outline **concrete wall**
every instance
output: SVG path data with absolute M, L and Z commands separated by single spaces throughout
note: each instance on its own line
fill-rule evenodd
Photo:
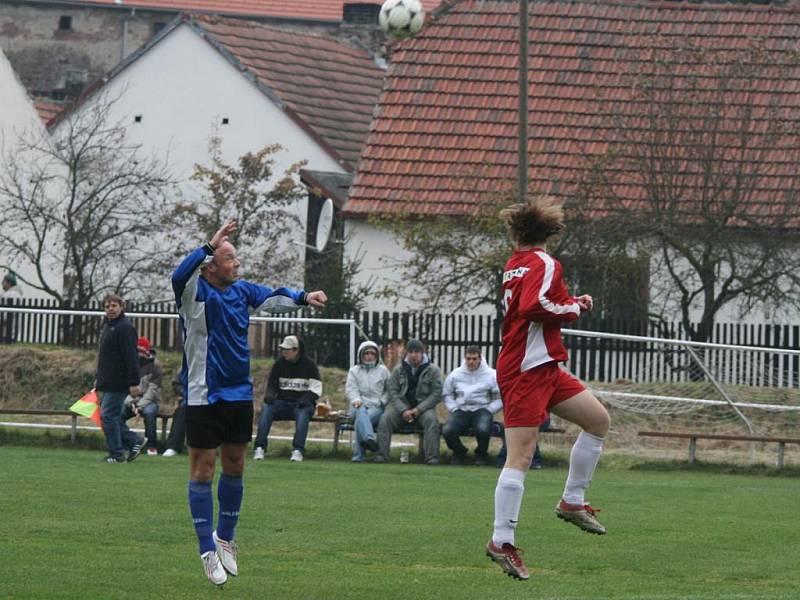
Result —
M 159 11 L 127 8 L 123 6 L 91 7 L 52 3 L 25 3 L 2 1 L 0 5 L 0 44 L 31 95 L 63 99 L 77 96 L 85 85 L 100 77 L 149 40 L 160 26 L 167 24 L 180 13 L 173 11 Z M 385 37 L 377 25 L 361 22 L 362 16 L 354 12 L 355 23 L 331 23 L 307 22 L 282 19 L 258 19 L 264 23 L 282 27 L 329 34 L 348 43 L 361 46 L 378 53 L 384 52 Z M 71 17 L 71 29 L 63 30 L 58 27 L 62 17 Z
M 55 97 L 76 95 L 85 84 L 99 77 L 151 38 L 157 24 L 166 24 L 174 17 L 174 13 L 96 7 L 58 6 L 39 4 L 4 2 L 0 5 L 0 44 L 26 87 L 32 94 Z M 59 29 L 61 17 L 71 17 L 71 28 L 67 30 Z

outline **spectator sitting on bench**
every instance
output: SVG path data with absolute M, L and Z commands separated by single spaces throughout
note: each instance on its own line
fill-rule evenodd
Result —
M 302 462 L 310 420 L 314 414 L 316 402 L 322 394 L 322 384 L 318 366 L 306 356 L 304 346 L 297 336 L 291 335 L 285 337 L 279 346 L 282 356 L 275 363 L 268 378 L 263 409 L 261 413 L 255 445 L 254 460 L 263 460 L 267 447 L 268 436 L 273 420 L 294 420 L 296 424 L 291 461 Z
M 166 442 L 165 450 L 162 455 L 164 457 L 173 457 L 183 452 L 185 442 L 186 428 L 185 416 L 186 410 L 186 406 L 183 396 L 183 386 L 180 379 L 180 372 L 176 373 L 171 382 L 172 388 L 174 393 L 179 399 L 173 414 L 169 433 Z
M 155 352 L 152 348 L 151 343 L 147 337 L 139 337 L 137 341 L 137 349 L 139 364 L 141 396 L 135 398 L 129 394 L 125 399 L 122 420 L 127 421 L 133 417 L 142 417 L 145 425 L 145 436 L 147 440 L 147 455 L 157 455 L 157 420 L 163 375 L 162 369 L 155 359 Z
M 486 464 L 492 425 L 493 415 L 503 408 L 494 368 L 489 367 L 477 346 L 471 345 L 466 348 L 464 361 L 461 366 L 451 372 L 444 381 L 443 398 L 446 407 L 451 413 L 442 429 L 442 435 L 453 454 L 451 465 L 461 465 L 468 450 L 459 438 L 471 428 L 475 431 L 477 442 L 475 453 L 475 464 L 481 466 Z
M 442 387 L 441 370 L 431 362 L 421 341 L 412 339 L 406 344 L 406 353 L 404 359 L 393 371 L 387 385 L 389 401 L 378 426 L 378 440 L 379 450 L 375 457 L 375 462 L 385 462 L 390 456 L 391 439 L 392 433 L 400 430 L 404 423 L 412 423 L 418 421 L 423 431 L 423 446 L 426 464 L 439 465 L 440 428 L 436 413 L 436 405 L 441 401 Z
M 365 449 L 375 452 L 378 448 L 374 429 L 378 424 L 388 400 L 387 391 L 387 382 L 390 377 L 390 372 L 382 363 L 378 345 L 371 341 L 365 341 L 359 347 L 357 364 L 350 368 L 347 376 L 345 392 L 350 405 L 355 433 L 354 449 L 352 462 L 363 462 L 366 458 Z

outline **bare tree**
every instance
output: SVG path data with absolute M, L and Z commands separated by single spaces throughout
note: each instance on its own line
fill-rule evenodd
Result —
M 471 207 L 470 212 L 461 216 L 440 215 L 417 218 L 404 215 L 384 215 L 372 218 L 373 223 L 393 236 L 408 253 L 399 258 L 385 258 L 386 265 L 402 275 L 403 286 L 388 285 L 376 292 L 380 296 L 392 299 L 406 299 L 432 310 L 466 311 L 480 307 L 492 307 L 499 322 L 503 316 L 501 291 L 503 267 L 515 248 L 498 214 L 502 208 L 517 201 L 515 182 L 509 181 L 505 191 L 485 198 Z M 559 257 L 565 269 L 565 276 L 568 282 L 595 296 L 596 312 L 603 316 L 613 316 L 613 307 L 620 308 L 620 298 L 630 294 L 631 280 L 637 274 L 630 271 L 638 266 L 620 253 L 613 228 L 603 229 L 605 237 L 598 238 L 602 227 L 589 217 L 585 208 L 572 201 L 567 207 L 568 227 L 565 232 L 549 241 L 548 251 Z M 623 309 L 627 315 L 639 316 L 631 306 L 642 300 L 627 297 Z M 530 189 L 528 196 L 534 199 L 539 193 Z
M 165 198 L 171 184 L 165 161 L 155 156 L 144 157 L 140 145 L 130 141 L 122 124 L 111 120 L 112 108 L 119 99 L 103 94 L 72 111 L 57 127 L 52 137 L 44 133 L 24 132 L 0 158 L 0 204 L 3 216 L 0 249 L 13 265 L 32 265 L 36 276 L 24 280 L 26 284 L 68 304 L 84 306 L 110 290 L 130 296 L 142 295 L 152 277 L 151 272 L 159 251 L 151 242 L 161 229 L 167 214 Z
M 210 166 L 196 165 L 191 179 L 202 185 L 196 199 L 179 204 L 175 210 L 175 217 L 185 226 L 188 219 L 190 229 L 199 235 L 196 241 L 203 242 L 210 238 L 227 219 L 236 219 L 240 227 L 232 239 L 242 263 L 242 272 L 245 277 L 255 280 L 275 283 L 290 280 L 302 281 L 303 266 L 299 260 L 296 240 L 304 243 L 305 237 L 298 211 L 298 203 L 305 197 L 306 191 L 296 176 L 305 163 L 300 161 L 291 166 L 275 181 L 275 155 L 283 149 L 277 144 L 267 146 L 254 153 L 247 153 L 239 158 L 236 165 L 227 164 L 221 156 L 221 139 L 213 134 L 209 141 Z
M 501 318 L 502 308 L 499 295 L 503 267 L 513 247 L 498 216 L 498 210 L 513 199 L 514 190 L 483 204 L 476 204 L 470 212 L 461 216 L 444 215 L 416 217 L 403 214 L 372 217 L 373 224 L 393 236 L 407 252 L 400 258 L 386 258 L 384 263 L 402 276 L 403 286 L 389 286 L 376 290 L 376 295 L 392 299 L 408 299 L 430 310 L 467 310 L 482 306 L 491 306 Z
M 793 96 L 800 69 L 797 50 L 770 49 L 757 39 L 741 50 L 702 48 L 687 40 L 655 36 L 644 52 L 640 47 L 622 60 L 620 80 L 624 97 L 603 102 L 609 133 L 607 151 L 592 161 L 577 201 L 608 229 L 625 233 L 617 241 L 628 255 L 651 256 L 651 291 L 657 316 L 669 316 L 677 307 L 687 336 L 697 340 L 707 340 L 720 309 L 735 300 L 744 312 L 761 303 L 800 307 L 800 249 L 797 236 L 800 217 L 800 106 Z M 692 323 L 693 313 L 701 315 L 697 324 Z

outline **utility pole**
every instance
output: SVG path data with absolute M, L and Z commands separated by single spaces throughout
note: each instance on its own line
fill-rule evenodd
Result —
M 518 199 L 520 203 L 526 202 L 528 183 L 528 155 L 527 151 L 528 139 L 528 29 L 529 25 L 528 18 L 528 0 L 520 0 L 519 22 L 519 127 L 518 136 L 519 140 L 518 159 Z

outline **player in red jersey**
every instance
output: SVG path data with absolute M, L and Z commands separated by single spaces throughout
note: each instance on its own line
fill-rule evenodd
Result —
M 604 438 L 609 428 L 609 417 L 605 408 L 581 382 L 558 365 L 569 358 L 561 339 L 561 325 L 575 320 L 583 313 L 592 309 L 593 303 L 591 295 L 570 296 L 563 280 L 561 263 L 545 252 L 546 241 L 564 228 L 562 208 L 550 198 L 540 198 L 502 210 L 501 215 L 517 248 L 506 264 L 503 276 L 503 301 L 505 312 L 501 350 L 497 365 L 497 377 L 504 405 L 505 434 L 509 453 L 496 485 L 494 531 L 485 551 L 508 575 L 521 579 L 530 578 L 514 538 L 524 489 L 524 482 L 538 438 L 538 427 L 548 417 L 548 411 L 580 426 L 582 430 L 571 451 L 569 472 L 563 495 L 555 509 L 556 516 L 592 533 L 605 534 L 605 527 L 596 519 L 596 512 L 584 498 L 601 453 Z

